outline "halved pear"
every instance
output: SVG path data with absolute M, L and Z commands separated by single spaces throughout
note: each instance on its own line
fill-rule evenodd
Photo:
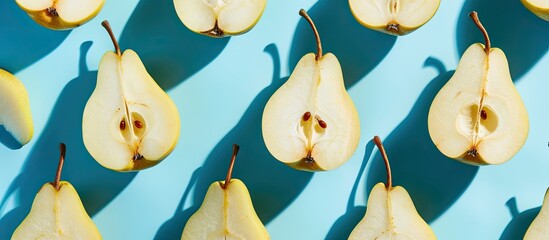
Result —
M 479 43 L 471 45 L 464 53 L 453 76 L 436 96 L 430 108 L 428 119 L 428 126 L 431 139 L 440 151 L 445 155 L 465 163 L 475 165 L 500 164 L 509 160 L 518 152 L 525 142 L 529 131 L 529 124 L 527 112 L 519 94 L 512 81 L 509 71 L 508 63 L 505 54 L 499 48 L 491 48 L 489 37 L 486 31 L 478 19 L 476 12 L 470 14 L 485 36 L 486 46 Z
M 267 240 L 271 238 L 257 215 L 254 209 L 248 190 L 242 181 L 235 179 L 231 179 L 232 172 L 236 156 L 239 150 L 239 146 L 235 144 L 233 147 L 233 152 L 227 175 L 225 181 L 214 182 L 209 187 L 201 207 L 190 217 L 184 228 L 181 240 L 188 240 L 211 239 L 229 239 L 233 240 L 240 239 Z
M 529 10 L 536 15 L 543 19 L 547 21 L 549 21 L 549 0 L 521 0 L 522 4 Z
M 44 27 L 56 30 L 65 30 L 75 28 L 94 18 L 99 13 L 103 6 L 105 0 L 16 0 L 16 3 L 35 21 Z
M 28 215 L 17 228 L 12 236 L 12 240 L 47 239 L 84 239 L 89 240 L 102 239 L 100 234 L 97 228 L 87 213 L 74 187 L 68 182 L 60 180 L 65 154 L 65 145 L 61 143 L 61 155 L 56 175 L 55 182 L 44 184 L 37 194 L 34 200 L 30 211 Z
M 11 133 L 14 138 L 22 145 L 24 145 L 32 139 L 33 133 L 33 124 L 28 93 L 22 82 L 10 73 L 0 68 L 0 125 L 3 125 L 6 130 Z
M 385 162 L 387 173 L 387 184 L 379 183 L 375 185 L 370 194 L 368 200 L 365 216 L 354 229 L 350 235 L 349 240 L 354 240 L 373 239 L 384 240 L 397 239 L 432 240 L 436 239 L 434 232 L 418 213 L 411 198 L 408 193 L 404 188 L 399 186 L 393 187 L 392 180 L 391 169 L 387 155 L 379 137 L 375 136 L 373 140 L 378 147 Z
M 378 31 L 393 35 L 405 35 L 417 29 L 429 21 L 437 11 L 440 4 L 440 0 L 349 0 L 349 4 L 353 15 L 361 24 L 368 28 Z
M 300 13 L 311 25 L 316 36 L 318 52 L 316 56 L 312 53 L 305 55 L 298 63 L 290 77 L 272 96 L 267 103 L 264 110 L 262 120 L 262 133 L 267 148 L 276 159 L 294 168 L 309 171 L 317 171 L 334 169 L 342 165 L 355 153 L 360 137 L 360 124 L 358 114 L 352 100 L 345 89 L 341 67 L 337 58 L 331 53 L 322 56 L 322 49 L 319 35 L 314 24 L 305 11 L 301 9 Z
M 547 239 L 549 235 L 549 188 L 546 192 L 540 211 L 527 230 L 524 237 L 524 240 L 534 240 Z
M 104 167 L 118 171 L 132 171 L 139 170 L 153 166 L 157 164 L 171 153 L 175 146 L 179 137 L 180 127 L 180 121 L 177 107 L 168 95 L 162 90 L 148 73 L 137 54 L 131 50 L 127 50 L 122 54 L 108 22 L 104 21 L 103 25 L 109 33 L 117 51 L 105 53 L 99 65 L 96 88 L 89 99 L 84 110 L 82 127 L 84 144 L 91 156 Z
M 266 5 L 267 0 L 174 0 L 175 9 L 179 17 L 185 26 L 194 32 L 206 35 L 212 37 L 222 37 L 232 35 L 237 35 L 242 34 L 248 31 L 257 23 L 261 16 Z

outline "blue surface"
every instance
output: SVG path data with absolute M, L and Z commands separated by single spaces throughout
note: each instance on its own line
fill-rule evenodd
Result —
M 538 211 L 549 182 L 549 110 L 549 80 L 549 24 L 530 13 L 516 0 L 466 0 L 442 1 L 439 11 L 430 22 L 412 34 L 397 38 L 363 28 L 352 17 L 345 0 L 269 1 L 263 17 L 252 31 L 238 37 L 213 39 L 192 33 L 181 24 L 170 1 L 107 1 L 99 16 L 82 27 L 68 32 L 50 31 L 37 25 L 10 0 L 0 2 L 0 47 L 0 67 L 15 73 L 28 87 L 35 126 L 35 136 L 29 144 L 20 148 L 0 128 L 0 239 L 8 239 L 14 229 L 27 214 L 35 194 L 43 183 L 53 180 L 58 158 L 58 142 L 66 142 L 68 151 L 63 177 L 76 187 L 86 207 L 105 239 L 179 239 L 186 220 L 199 206 L 210 182 L 224 178 L 233 143 L 241 144 L 241 153 L 236 163 L 234 177 L 242 179 L 249 187 L 256 208 L 273 239 L 344 239 L 362 217 L 370 188 L 385 177 L 380 156 L 369 139 L 379 134 L 384 140 L 392 164 L 395 183 L 408 189 L 419 211 L 433 228 L 439 239 L 520 239 Z M 508 55 L 512 76 L 530 115 L 530 135 L 522 150 L 509 162 L 501 166 L 471 167 L 446 158 L 438 152 L 428 136 L 426 118 L 431 101 L 456 68 L 460 55 L 472 43 L 484 40 L 467 15 L 470 10 L 477 10 L 491 37 L 494 47 L 500 47 Z M 342 64 L 346 84 L 360 114 L 362 130 L 361 143 L 353 158 L 338 170 L 314 174 L 295 171 L 273 159 L 263 144 L 260 126 L 262 110 L 269 97 L 287 78 L 301 56 L 315 50 L 314 39 L 308 26 L 297 13 L 300 8 L 307 9 L 319 28 L 325 52 L 334 52 Z M 94 88 L 98 62 L 105 51 L 112 50 L 111 42 L 100 23 L 104 18 L 109 20 L 123 48 L 135 49 L 156 81 L 166 89 L 179 107 L 182 124 L 180 142 L 172 154 L 159 165 L 138 173 L 118 173 L 105 169 L 95 162 L 84 148 L 81 137 L 81 120 L 84 105 Z

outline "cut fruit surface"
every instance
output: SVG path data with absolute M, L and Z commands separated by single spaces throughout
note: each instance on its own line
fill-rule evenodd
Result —
M 523 240 L 535 240 L 546 239 L 549 234 L 549 227 L 548 229 L 549 223 L 549 188 L 546 192 L 540 211 L 527 230 Z
M 214 37 L 222 37 L 228 35 L 235 35 L 244 33 L 251 29 L 257 22 L 260 18 L 266 5 L 266 0 L 174 0 L 175 8 L 179 17 L 186 27 L 195 32 L 205 34 Z
M 79 26 L 90 20 L 98 14 L 104 4 L 104 0 L 16 0 L 17 4 L 24 10 L 37 22 L 45 27 L 58 30 L 71 29 Z
M 33 124 L 28 93 L 22 82 L 9 72 L 0 69 L 0 125 L 3 125 L 6 130 L 22 145 L 24 145 L 32 139 L 33 133 Z
M 405 35 L 415 30 L 423 25 L 433 17 L 437 10 L 440 4 L 440 0 L 349 0 L 349 4 L 354 17 L 363 25 L 369 28 L 379 31 L 394 35 Z

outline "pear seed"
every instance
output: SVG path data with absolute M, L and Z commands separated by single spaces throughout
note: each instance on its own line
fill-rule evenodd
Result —
M 134 122 L 135 126 L 140 129 L 144 126 L 143 125 L 142 122 L 141 122 L 137 120 L 135 121 Z
M 310 112 L 306 112 L 306 114 L 305 112 L 302 118 L 303 118 L 303 121 L 308 121 L 310 119 L 311 115 L 311 113 Z
M 121 121 L 119 126 L 121 130 L 125 130 L 126 126 L 126 124 L 125 120 L 123 120 Z
M 487 112 L 484 110 L 481 111 L 481 116 L 482 120 L 486 120 L 488 116 L 487 117 Z

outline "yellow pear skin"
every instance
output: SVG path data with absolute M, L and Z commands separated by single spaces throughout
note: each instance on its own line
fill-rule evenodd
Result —
M 430 227 L 421 217 L 418 213 L 411 198 L 406 190 L 401 186 L 392 187 L 391 171 L 388 159 L 382 144 L 380 138 L 375 136 L 374 141 L 380 150 L 385 161 L 387 170 L 388 177 L 387 184 L 381 183 L 376 184 L 369 195 L 366 213 L 364 217 L 353 230 L 350 235 L 349 240 L 359 240 L 370 239 L 385 240 L 400 239 L 435 240 L 436 236 Z
M 248 190 L 242 181 L 235 179 L 231 179 L 232 171 L 235 159 L 239 149 L 238 145 L 234 145 L 233 154 L 227 176 L 225 181 L 214 182 L 209 187 L 201 207 L 190 217 L 184 228 L 181 240 L 188 240 L 217 239 L 228 239 L 235 240 L 242 239 L 265 240 L 270 239 L 268 232 L 258 217 L 253 206 Z
M 428 127 L 431 139 L 440 151 L 446 156 L 468 164 L 475 165 L 502 164 L 512 158 L 521 148 L 525 142 L 529 131 L 529 123 L 527 111 L 521 98 L 511 79 L 507 60 L 505 54 L 500 49 L 491 47 L 488 34 L 478 19 L 476 12 L 472 12 L 471 16 L 484 34 L 487 45 L 476 43 L 470 46 L 464 53 L 454 74 L 448 82 L 439 92 L 434 99 L 428 115 Z
M 106 52 L 101 60 L 99 67 L 96 87 L 88 101 L 84 110 L 82 128 L 84 145 L 93 158 L 104 167 L 118 171 L 135 171 L 154 166 L 167 157 L 175 147 L 179 137 L 180 127 L 179 113 L 175 104 L 169 96 L 162 90 L 148 73 L 138 55 L 132 50 L 121 52 L 106 20 L 104 24 L 108 30 L 115 44 L 116 52 Z
M 546 21 L 549 21 L 549 1 L 545 0 L 521 0 L 521 2 L 526 8 L 539 17 Z
M 100 240 L 102 238 L 97 228 L 87 213 L 81 201 L 77 192 L 69 182 L 64 181 L 60 181 L 60 176 L 65 154 L 65 145 L 61 144 L 61 157 L 55 181 L 51 183 L 44 184 L 37 194 L 33 202 L 30 212 L 20 225 L 16 229 L 12 236 L 11 240 L 47 239 Z
M 22 145 L 26 144 L 32 139 L 34 130 L 28 93 L 23 83 L 12 74 L 4 70 L 0 69 L 0 125 L 3 125 L 6 130 Z
M 320 38 L 312 21 L 303 8 L 300 13 L 311 25 L 317 41 L 317 54 L 310 53 L 302 57 L 289 78 L 271 97 L 265 106 L 262 118 L 262 135 L 267 148 L 276 159 L 296 169 L 307 171 L 320 171 L 331 170 L 339 167 L 352 157 L 358 145 L 360 138 L 360 121 L 354 104 L 345 87 L 341 67 L 337 58 L 331 53 L 323 55 Z

